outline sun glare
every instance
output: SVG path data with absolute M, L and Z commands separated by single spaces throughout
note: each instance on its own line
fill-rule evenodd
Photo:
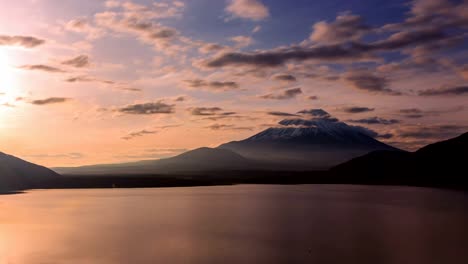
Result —
M 13 69 L 11 65 L 11 61 L 6 50 L 0 49 L 0 96 L 1 94 L 0 101 L 5 103 L 11 101 L 16 95 L 17 90 L 16 89 L 14 74 Z

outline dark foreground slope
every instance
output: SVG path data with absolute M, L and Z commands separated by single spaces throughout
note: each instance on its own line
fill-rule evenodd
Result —
M 57 179 L 62 176 L 49 169 L 20 159 L 10 155 L 6 154 L 0 152 L 0 192 L 15 190 L 19 190 L 39 187 L 53 180 Z
M 396 184 L 419 185 L 447 187 L 461 187 L 468 186 L 467 182 L 468 172 L 468 132 L 458 137 L 426 146 L 413 153 L 385 151 L 377 151 L 351 160 L 333 168 L 330 172 L 335 178 L 345 182 L 379 184 Z

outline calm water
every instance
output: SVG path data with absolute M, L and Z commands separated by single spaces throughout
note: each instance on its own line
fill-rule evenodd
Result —
M 261 185 L 241 185 L 235 186 L 153 189 L 61 190 L 32 191 L 25 194 L 0 196 L 0 263 L 223 263 L 413 263 L 468 263 L 468 195 L 464 193 L 421 188 L 324 185 L 275 186 Z

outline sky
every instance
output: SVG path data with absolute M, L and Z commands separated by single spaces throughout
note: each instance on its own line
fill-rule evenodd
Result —
M 405 150 L 414 150 L 426 144 L 456 136 L 468 131 L 468 1 L 434 0 L 396 1 L 370 0 L 287 1 L 279 0 L 135 0 L 131 1 L 65 0 L 0 0 L 0 151 L 46 166 L 72 166 L 163 158 L 202 146 L 215 147 L 228 141 L 244 139 L 269 127 L 277 126 L 282 119 L 295 117 L 303 110 L 322 109 L 347 124 L 365 127 L 372 131 L 377 139 Z

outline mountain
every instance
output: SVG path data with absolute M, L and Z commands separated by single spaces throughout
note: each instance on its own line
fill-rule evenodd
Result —
M 55 179 L 61 176 L 51 170 L 46 168 L 23 160 L 7 154 L 0 152 L 0 191 L 13 190 L 18 190 L 31 188 L 35 188 L 39 187 L 43 183 L 47 181 Z
M 297 170 L 316 169 L 326 169 L 356 157 L 378 150 L 398 151 L 398 149 L 385 144 L 375 139 L 376 133 L 363 127 L 349 125 L 334 118 L 322 110 L 321 115 L 310 119 L 303 119 L 299 118 L 291 119 L 286 119 L 280 122 L 278 127 L 269 128 L 251 137 L 241 141 L 234 141 L 219 146 L 220 149 L 227 149 L 235 152 L 247 158 L 254 160 L 268 162 L 272 162 L 284 168 Z
M 112 164 L 85 166 L 72 168 L 54 168 L 54 170 L 63 174 L 99 175 L 108 174 L 155 174 L 178 173 L 205 171 L 228 170 L 239 170 L 256 168 L 256 163 L 243 157 L 236 153 L 226 149 L 206 148 L 201 148 L 186 152 L 177 156 L 169 158 L 157 160 L 151 160 L 117 164 Z
M 377 133 L 362 127 L 348 125 L 332 117 L 326 112 L 320 109 L 299 111 L 304 118 L 285 119 L 281 121 L 277 127 L 273 127 L 244 140 L 226 143 L 216 148 L 201 148 L 187 152 L 175 157 L 158 160 L 152 160 L 118 164 L 98 165 L 70 168 L 55 168 L 56 171 L 65 174 L 160 174 L 186 172 L 221 171 L 238 170 L 289 170 L 293 171 L 327 169 L 335 165 L 376 150 L 400 151 L 375 139 Z
M 434 186 L 442 186 L 457 185 L 466 181 L 468 158 L 468 132 L 455 138 L 431 144 L 412 153 L 406 152 L 376 151 L 351 160 L 335 167 L 330 170 L 333 174 L 346 179 L 347 178 L 357 181 L 372 183 L 393 183 L 414 185 L 415 184 L 423 184 Z
M 418 162 L 422 162 L 435 161 L 428 164 L 431 167 L 435 167 L 448 166 L 453 168 L 458 167 L 465 166 L 464 162 L 468 162 L 468 133 L 465 133 L 455 138 L 431 144 L 422 148 L 415 152 L 414 156 L 417 158 Z

